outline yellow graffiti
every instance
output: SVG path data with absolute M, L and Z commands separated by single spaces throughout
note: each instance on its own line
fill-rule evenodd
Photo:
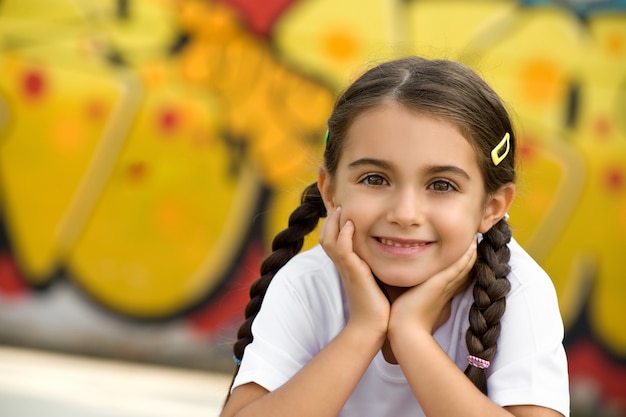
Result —
M 308 139 L 322 135 L 333 95 L 325 88 L 290 71 L 271 56 L 269 49 L 237 26 L 236 16 L 229 9 L 204 2 L 187 2 L 179 10 L 164 2 L 142 3 L 146 18 L 107 27 L 102 39 L 77 17 L 81 10 L 73 10 L 77 29 L 85 33 L 68 46 L 61 41 L 38 39 L 42 46 L 35 51 L 19 48 L 0 56 L 3 72 L 0 88 L 16 127 L 5 134 L 0 150 L 5 205 L 3 212 L 11 230 L 12 244 L 30 281 L 43 285 L 62 267 L 87 292 L 108 308 L 131 316 L 147 318 L 164 317 L 188 309 L 205 299 L 224 276 L 245 242 L 259 198 L 262 183 L 278 188 L 314 178 L 315 166 L 310 159 L 322 146 Z M 149 22 L 157 26 L 179 17 L 182 29 L 191 33 L 193 41 L 176 57 L 157 55 L 139 60 L 135 47 L 165 46 L 174 39 L 172 31 L 161 31 L 162 37 L 146 41 L 152 32 L 141 32 Z M 3 9 L 3 19 L 10 21 L 29 17 L 30 7 Z M 276 199 L 269 218 L 281 218 L 294 202 Z M 103 58 L 114 47 L 120 60 L 131 62 L 117 67 L 107 66 Z M 19 86 L 27 82 L 36 86 L 30 96 L 20 96 Z M 213 17 L 193 29 L 194 20 L 203 14 Z M 59 54 L 70 57 L 73 65 L 59 65 Z M 220 33 L 208 42 L 202 35 Z M 201 13 L 190 13 L 185 7 L 197 8 Z M 93 48 L 80 48 L 86 41 Z

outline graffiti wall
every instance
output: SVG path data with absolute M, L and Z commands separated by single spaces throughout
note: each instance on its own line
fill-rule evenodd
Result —
M 608 1 L 290 0 L 0 0 L 0 343 L 231 372 L 229 346 L 247 300 L 247 291 L 274 234 L 283 228 L 301 189 L 315 179 L 327 119 L 336 93 L 371 63 L 408 54 L 457 59 L 475 68 L 502 96 L 513 113 L 521 140 L 519 195 L 510 216 L 516 237 L 553 277 L 565 323 L 575 415 L 626 415 L 626 204 L 626 0 Z

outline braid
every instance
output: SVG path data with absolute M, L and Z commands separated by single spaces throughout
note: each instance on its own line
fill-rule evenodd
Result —
M 286 229 L 277 234 L 272 243 L 272 252 L 263 262 L 260 269 L 261 276 L 252 285 L 250 289 L 250 300 L 245 309 L 245 320 L 238 331 L 237 340 L 233 348 L 234 355 L 239 359 L 243 358 L 245 348 L 253 339 L 251 328 L 253 322 L 260 309 L 269 284 L 277 272 L 281 268 L 303 248 L 304 238 L 316 228 L 320 218 L 326 217 L 326 210 L 315 182 L 306 188 L 302 194 L 300 206 L 292 212 Z
M 507 245 L 511 238 L 511 231 L 506 220 L 502 219 L 483 235 L 483 239 L 478 246 L 478 258 L 471 272 L 473 278 L 475 282 L 473 290 L 474 302 L 470 309 L 469 316 L 470 325 L 466 334 L 466 343 L 470 354 L 489 361 L 494 358 L 497 348 L 497 341 L 500 334 L 500 320 L 506 309 L 506 296 L 510 290 L 510 283 L 507 276 L 510 271 L 509 263 L 510 253 Z M 465 372 L 469 379 L 487 396 L 487 388 L 485 370 L 468 365 Z

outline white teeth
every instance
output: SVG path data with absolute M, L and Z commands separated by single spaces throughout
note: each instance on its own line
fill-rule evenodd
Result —
M 407 244 L 400 243 L 392 240 L 386 239 L 382 239 L 381 237 L 380 241 L 382 244 L 390 246 L 406 248 L 419 246 L 423 245 L 420 243 L 405 243 Z

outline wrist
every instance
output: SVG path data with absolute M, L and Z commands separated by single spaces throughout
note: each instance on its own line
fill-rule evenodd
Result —
M 402 316 L 398 315 L 392 315 L 388 327 L 387 336 L 392 346 L 398 342 L 402 343 L 409 337 L 413 338 L 413 335 L 419 335 L 432 336 L 432 334 L 426 326 L 420 323 L 420 321 L 413 317 Z
M 388 335 L 389 344 L 397 359 L 399 362 L 408 353 L 409 357 L 411 357 L 429 343 L 434 340 L 432 334 L 427 330 L 417 327 L 398 327 L 393 330 L 390 328 Z
M 449 301 L 441 308 L 433 306 L 428 309 L 416 309 L 394 303 L 392 306 L 388 328 L 390 335 L 394 333 L 406 334 L 408 328 L 412 332 L 420 330 L 432 335 L 437 329 L 447 322 L 451 314 L 451 302 Z
M 371 324 L 358 322 L 349 320 L 342 332 L 346 333 L 347 335 L 356 340 L 359 346 L 364 347 L 370 346 L 376 349 L 380 349 L 387 338 L 387 329 L 377 328 Z

